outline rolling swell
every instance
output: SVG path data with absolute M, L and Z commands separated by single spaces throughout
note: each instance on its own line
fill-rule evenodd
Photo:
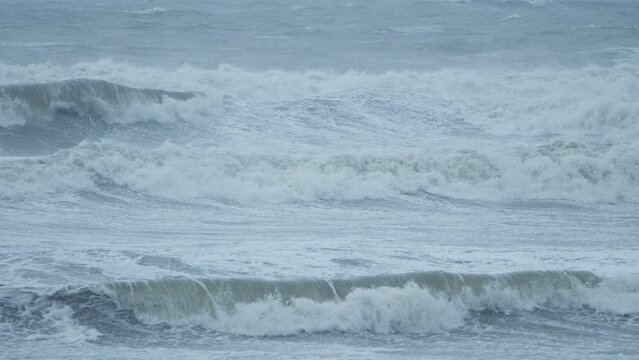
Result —
M 376 333 L 419 333 L 460 328 L 475 314 L 483 313 L 487 316 L 500 316 L 538 310 L 557 312 L 572 309 L 615 315 L 634 316 L 639 310 L 639 288 L 636 282 L 601 278 L 592 273 L 583 271 L 525 271 L 494 275 L 484 274 L 461 274 L 432 271 L 414 273 L 383 275 L 331 280 L 321 279 L 269 280 L 244 278 L 230 279 L 204 279 L 170 278 L 147 281 L 119 282 L 61 289 L 49 295 L 32 295 L 30 302 L 55 304 L 56 308 L 68 309 L 80 325 L 96 326 L 101 333 L 110 332 L 116 327 L 158 326 L 163 324 L 171 326 L 196 326 L 221 332 L 245 335 L 283 335 L 303 332 L 350 331 L 364 331 Z M 4 311 L 7 319 L 13 318 L 5 302 Z

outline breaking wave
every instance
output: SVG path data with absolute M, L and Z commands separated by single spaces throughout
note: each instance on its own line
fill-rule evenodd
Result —
M 5 289 L 3 307 L 7 319 L 18 322 L 21 315 L 14 314 L 9 299 L 19 292 L 23 303 L 46 302 L 58 308 L 70 308 L 79 324 L 97 324 L 100 332 L 108 331 L 100 325 L 112 321 L 141 322 L 146 325 L 197 326 L 225 333 L 266 336 L 328 331 L 388 333 L 419 333 L 450 330 L 462 327 L 477 313 L 508 315 L 539 310 L 558 312 L 574 310 L 624 316 L 636 316 L 639 311 L 639 283 L 631 279 L 606 279 L 589 272 L 577 271 L 526 271 L 495 275 L 481 274 L 458 274 L 435 271 L 427 272 L 328 280 L 320 279 L 276 280 L 248 279 L 203 279 L 169 278 L 159 280 L 109 283 L 100 285 L 64 288 L 47 295 L 38 295 L 28 290 Z
M 0 86 L 0 106 L 1 124 L 8 125 L 14 125 L 53 119 L 60 116 L 68 117 L 109 120 L 126 119 L 125 112 L 135 106 L 154 105 L 161 104 L 170 99 L 182 101 L 193 99 L 197 95 L 192 92 L 182 92 L 129 87 L 103 80 L 79 79 L 30 84 L 4 85 Z
M 454 198 L 484 200 L 566 200 L 590 202 L 635 202 L 639 197 L 639 70 L 635 64 L 604 68 L 538 70 L 525 72 L 456 70 L 371 73 L 353 71 L 341 73 L 320 70 L 251 72 L 226 65 L 209 71 L 186 66 L 170 71 L 105 61 L 65 66 L 46 64 L 24 66 L 0 64 L 0 81 L 29 84 L 0 86 L 0 126 L 0 151 L 7 155 L 51 155 L 1 159 L 0 196 L 9 197 L 72 190 L 104 191 L 114 186 L 170 199 L 210 198 L 242 202 L 269 202 L 373 199 L 432 194 Z M 155 148 L 145 148 L 144 138 L 155 129 L 151 123 L 176 125 L 159 129 Z M 188 145 L 174 135 L 181 131 L 188 132 Z M 45 121 L 53 116 L 71 121 Z M 138 127 L 112 129 L 113 124 Z M 70 78 L 94 78 L 98 80 L 64 80 Z
M 491 133 L 510 134 L 522 133 L 543 134 L 591 132 L 635 136 L 639 127 L 639 68 L 633 64 L 625 64 L 610 68 L 558 69 L 541 69 L 532 71 L 454 69 L 427 72 L 405 71 L 390 71 L 376 74 L 358 71 L 339 72 L 319 70 L 297 71 L 275 70 L 256 72 L 223 65 L 216 69 L 200 69 L 185 65 L 171 71 L 142 67 L 104 60 L 93 63 L 82 63 L 68 67 L 49 64 L 23 65 L 9 65 L 0 63 L 0 83 L 45 83 L 52 83 L 53 87 L 64 85 L 69 78 L 91 78 L 138 88 L 179 89 L 184 93 L 142 90 L 124 90 L 157 102 L 163 95 L 184 99 L 192 97 L 195 91 L 215 102 L 224 96 L 240 102 L 286 101 L 329 96 L 337 96 L 348 102 L 350 93 L 369 92 L 379 101 L 383 101 L 386 93 L 394 94 L 434 106 L 445 106 L 471 124 Z M 93 84 L 112 89 L 127 87 L 99 82 L 71 81 L 69 85 L 86 87 L 89 95 Z

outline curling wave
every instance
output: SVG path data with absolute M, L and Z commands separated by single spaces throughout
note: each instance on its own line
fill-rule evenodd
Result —
M 273 280 L 239 278 L 235 279 L 202 279 L 170 278 L 148 281 L 118 282 L 99 285 L 66 288 L 47 295 L 32 295 L 31 302 L 44 301 L 72 309 L 79 323 L 102 324 L 107 321 L 141 322 L 148 325 L 167 324 L 174 326 L 196 325 L 217 331 L 246 335 L 285 335 L 303 332 L 352 331 L 365 331 L 377 333 L 418 333 L 447 330 L 464 326 L 472 314 L 480 313 L 509 315 L 514 313 L 539 310 L 558 312 L 579 309 L 588 313 L 602 313 L 618 316 L 635 316 L 639 311 L 639 282 L 631 279 L 606 279 L 586 271 L 526 271 L 495 275 L 483 274 L 460 274 L 435 271 L 329 280 L 319 279 Z
M 86 118 L 107 120 L 115 118 L 127 109 L 137 105 L 161 104 L 169 99 L 183 101 L 194 98 L 197 93 L 189 92 L 182 92 L 130 87 L 103 80 L 81 79 L 0 86 L 0 108 L 2 117 L 0 125 L 14 125 L 54 118 L 60 116 Z

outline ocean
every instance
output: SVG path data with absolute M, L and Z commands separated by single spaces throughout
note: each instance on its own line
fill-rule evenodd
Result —
M 639 359 L 639 2 L 632 0 L 374 0 L 346 2 L 339 0 L 0 0 L 0 358 L 5 359 L 570 359 Z

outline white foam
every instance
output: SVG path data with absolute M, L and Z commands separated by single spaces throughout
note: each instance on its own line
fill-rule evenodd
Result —
M 156 15 L 166 13 L 168 10 L 166 8 L 158 7 L 149 8 L 149 9 L 134 11 L 130 11 L 131 14 L 144 15 Z
M 507 21 L 517 19 L 522 17 L 521 15 L 517 13 L 514 13 L 510 15 L 501 19 L 503 21 Z
M 447 70 L 431 72 L 388 72 L 377 74 L 354 71 L 339 73 L 321 70 L 252 72 L 225 65 L 213 70 L 197 69 L 187 65 L 173 70 L 146 68 L 106 60 L 69 66 L 45 64 L 23 66 L 0 64 L 0 82 L 23 83 L 52 81 L 73 78 L 102 79 L 127 86 L 178 91 L 197 91 L 203 95 L 185 102 L 168 99 L 161 104 L 134 104 L 108 121 L 121 122 L 144 120 L 197 122 L 211 131 L 219 145 L 207 147 L 165 145 L 154 150 L 103 142 L 83 144 L 48 157 L 21 161 L 3 159 L 4 180 L 0 184 L 0 192 L 6 195 L 58 191 L 66 189 L 94 189 L 92 176 L 99 175 L 134 190 L 168 198 L 189 199 L 205 197 L 244 201 L 280 202 L 292 200 L 389 198 L 425 192 L 456 198 L 490 200 L 531 199 L 562 199 L 590 202 L 635 201 L 639 195 L 639 75 L 637 65 L 569 70 L 503 71 Z M 439 122 L 449 121 L 445 128 L 455 130 L 456 118 L 468 127 L 500 138 L 494 141 L 457 135 L 454 142 L 442 136 L 435 142 L 423 139 L 436 131 Z M 334 119 L 330 111 L 308 119 L 324 98 L 345 111 Z M 225 117 L 222 98 L 232 99 L 234 115 Z M 322 141 L 316 148 L 298 140 L 315 136 Z M 532 135 L 549 137 L 546 141 L 529 142 Z M 379 101 L 384 111 L 372 106 Z M 396 149 L 405 139 L 408 146 Z
M 73 318 L 74 312 L 68 305 L 64 305 L 53 303 L 48 303 L 40 301 L 25 307 L 25 312 L 21 316 L 26 317 L 33 316 L 28 314 L 31 311 L 38 311 L 42 317 L 40 328 L 37 332 L 29 333 L 26 337 L 27 340 L 41 340 L 53 338 L 66 343 L 75 343 L 96 340 L 101 334 L 96 329 L 81 324 Z M 34 305 L 37 309 L 31 309 Z
M 180 146 L 168 143 L 154 150 L 106 142 L 85 142 L 71 149 L 61 151 L 53 155 L 34 159 L 4 159 L 0 164 L 4 180 L 0 184 L 0 193 L 6 196 L 80 190 L 98 190 L 94 183 L 95 176 L 110 180 L 115 184 L 156 196 L 177 199 L 211 198 L 247 202 L 284 202 L 294 200 L 310 201 L 320 199 L 348 200 L 389 198 L 418 195 L 423 192 L 438 194 L 455 198 L 499 201 L 517 199 L 564 199 L 587 202 L 636 201 L 639 197 L 639 146 L 556 142 L 546 146 L 497 152 L 462 149 L 453 151 L 447 149 L 370 151 L 348 154 L 297 155 L 264 151 L 258 148 L 232 151 L 211 147 Z
M 275 297 L 260 302 L 236 305 L 231 313 L 221 313 L 217 319 L 208 319 L 203 324 L 219 331 L 247 335 L 287 335 L 305 332 L 346 331 L 368 331 L 376 333 L 417 333 L 452 329 L 463 325 L 465 312 L 458 304 L 437 298 L 412 283 L 403 288 L 358 289 L 348 295 L 344 301 L 334 302 L 319 302 L 302 298 L 293 299 L 290 304 L 284 304 Z

